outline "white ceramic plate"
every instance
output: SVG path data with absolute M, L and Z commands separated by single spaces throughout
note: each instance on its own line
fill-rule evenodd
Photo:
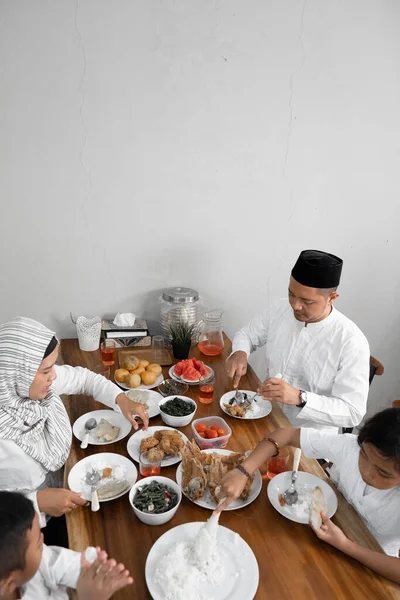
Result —
M 262 480 L 260 472 L 257 470 L 255 474 L 254 480 L 251 488 L 249 497 L 245 500 L 241 499 L 237 499 L 225 510 L 235 510 L 243 508 L 253 502 L 260 494 L 262 487 Z M 191 500 L 181 489 L 183 494 L 190 500 L 197 505 L 210 510 L 214 510 L 216 508 L 216 504 L 212 500 L 208 489 L 207 487 L 205 494 L 202 498 L 195 500 Z M 201 451 L 208 454 L 213 453 L 223 455 L 229 455 L 233 453 L 232 451 L 223 449 L 209 449 Z M 176 480 L 179 486 L 182 487 L 182 464 L 179 464 L 176 474 Z
M 163 396 L 158 392 L 151 390 L 147 390 L 148 394 L 146 404 L 147 402 L 149 418 L 152 418 L 160 414 L 159 402 L 163 399 Z M 129 390 L 126 395 L 130 398 L 130 392 L 136 390 Z M 134 388 L 137 389 L 139 388 Z
M 87 471 L 91 470 L 91 466 L 97 463 L 104 463 L 108 466 L 112 467 L 121 466 L 125 468 L 126 472 L 126 478 L 129 483 L 129 487 L 124 492 L 113 497 L 98 501 L 104 502 L 118 498 L 129 492 L 131 488 L 137 480 L 137 471 L 136 467 L 132 461 L 121 455 L 113 453 L 97 453 L 83 459 L 74 465 L 68 476 L 68 485 L 71 490 L 78 493 L 82 492 L 82 478 L 85 477 Z M 90 498 L 85 499 L 90 500 Z
M 304 524 L 308 524 L 309 520 L 308 516 L 304 518 L 294 515 L 291 508 L 287 506 L 282 507 L 279 502 L 279 496 L 290 487 L 291 481 L 291 471 L 278 474 L 269 482 L 267 490 L 269 500 L 274 508 L 283 516 L 292 521 Z M 331 487 L 325 482 L 316 476 L 299 470 L 296 485 L 306 485 L 312 491 L 317 485 L 321 488 L 325 496 L 327 504 L 329 519 L 333 516 L 337 509 L 338 503 L 336 495 Z
M 115 379 L 115 375 L 114 374 L 114 379 L 115 383 L 123 389 L 128 390 L 132 389 L 141 390 L 150 390 L 156 388 L 164 379 L 163 375 L 161 373 L 157 378 L 154 384 L 150 385 L 146 385 L 142 383 L 138 386 L 135 388 L 129 388 L 125 383 L 119 382 Z
M 256 396 L 257 402 L 252 401 L 261 409 L 256 414 L 243 417 L 239 417 L 231 415 L 227 410 L 224 405 L 224 403 L 228 404 L 231 399 L 235 396 L 236 391 L 231 391 L 226 393 L 221 397 L 220 402 L 220 406 L 222 411 L 226 414 L 233 418 L 250 420 L 255 419 L 259 419 L 264 417 L 268 415 L 272 410 L 272 405 L 268 400 L 264 400 L 261 396 Z M 239 390 L 240 392 L 245 393 L 251 396 L 254 396 L 254 391 L 244 390 Z
M 211 598 L 215 600 L 253 600 L 259 584 L 259 571 L 256 557 L 248 544 L 238 534 L 227 528 L 219 525 L 217 535 L 218 545 L 223 548 L 222 565 L 225 575 L 218 587 L 207 583 L 201 583 L 201 592 L 205 598 Z M 155 581 L 155 573 L 158 565 L 172 545 L 195 537 L 204 522 L 192 522 L 175 527 L 162 535 L 151 548 L 146 561 L 145 574 L 147 586 L 153 600 L 165 600 L 165 595 L 163 591 Z
M 151 437 L 156 431 L 165 430 L 170 430 L 178 432 L 183 438 L 184 442 L 188 442 L 188 439 L 183 433 L 178 430 L 171 427 L 165 426 L 152 426 L 154 427 L 149 427 L 147 431 L 140 430 L 133 434 L 128 441 L 127 450 L 130 456 L 137 462 L 139 462 L 140 452 L 140 444 L 142 439 L 147 437 Z M 163 459 L 160 467 L 165 467 L 173 465 L 181 461 L 181 456 L 180 454 L 176 456 L 171 456 Z
M 180 383 L 184 383 L 188 385 L 198 385 L 200 380 L 200 379 L 193 381 L 184 379 L 181 377 L 174 374 L 174 370 L 175 366 L 174 364 L 169 370 L 169 376 L 174 380 Z M 209 375 L 207 377 L 208 379 L 215 376 L 215 374 L 213 370 L 210 366 L 206 365 L 205 365 L 210 371 Z
M 95 410 L 87 413 L 78 418 L 73 425 L 73 433 L 78 440 L 82 441 L 85 433 L 84 426 L 88 419 L 93 418 L 96 420 L 99 425 L 101 419 L 107 420 L 111 425 L 120 427 L 120 431 L 118 437 L 111 442 L 102 441 L 95 437 L 94 431 L 89 434 L 89 445 L 104 445 L 116 442 L 126 437 L 130 432 L 132 427 L 130 423 L 121 413 L 111 410 Z

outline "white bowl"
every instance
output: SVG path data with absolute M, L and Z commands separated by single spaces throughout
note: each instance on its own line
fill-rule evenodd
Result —
M 182 494 L 180 486 L 174 480 L 161 476 L 149 476 L 136 482 L 131 489 L 129 495 L 129 501 L 138 519 L 144 523 L 150 525 L 162 525 L 172 519 L 178 509 L 182 499 Z M 178 501 L 175 507 L 161 514 L 152 514 L 146 513 L 138 509 L 134 506 L 133 501 L 137 489 L 153 481 L 156 481 L 165 485 L 174 490 L 178 495 Z
M 197 406 L 196 402 L 192 399 L 188 397 L 180 395 L 173 395 L 164 398 L 159 401 L 160 413 L 162 420 L 168 425 L 172 427 L 183 427 L 189 424 L 192 420 L 197 410 Z M 193 412 L 188 415 L 179 417 L 175 416 L 171 416 L 166 414 L 161 410 L 161 406 L 170 400 L 175 398 L 179 398 L 192 404 L 193 406 Z

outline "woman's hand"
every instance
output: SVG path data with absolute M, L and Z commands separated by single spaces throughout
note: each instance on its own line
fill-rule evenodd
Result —
M 76 589 L 77 595 L 77 600 L 107 600 L 112 597 L 115 592 L 133 583 L 133 579 L 122 563 L 117 564 L 114 559 L 107 559 L 107 553 L 96 547 L 97 555 L 97 559 L 91 564 L 86 560 L 84 551 L 81 556 L 81 570 Z
M 318 531 L 314 529 L 315 534 L 316 533 L 317 537 L 333 546 L 338 549 L 343 551 L 346 545 L 349 541 L 341 529 L 334 524 L 328 517 L 325 513 L 321 513 L 322 524 L 321 527 Z
M 80 506 L 85 506 L 89 504 L 86 500 L 81 497 L 81 494 L 62 488 L 49 488 L 37 491 L 37 501 L 40 511 L 54 517 L 59 517 L 66 513 L 68 513 Z
M 148 429 L 149 421 L 149 416 L 147 410 L 143 404 L 137 403 L 131 400 L 123 393 L 121 393 L 116 397 L 116 402 L 125 418 L 132 424 L 134 430 L 138 430 L 139 425 L 134 416 L 135 415 L 139 416 L 143 423 L 143 429 L 146 430 Z
M 213 514 L 218 514 L 225 509 L 236 499 L 240 496 L 247 482 L 247 477 L 237 469 L 233 469 L 224 476 L 222 480 L 220 490 L 217 495 L 221 499 L 226 498 L 226 500 L 215 510 Z

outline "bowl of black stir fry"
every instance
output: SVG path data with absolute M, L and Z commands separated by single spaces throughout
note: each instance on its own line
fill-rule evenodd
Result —
M 177 483 L 171 479 L 161 476 L 149 476 L 137 482 L 132 488 L 129 495 L 130 503 L 137 517 L 146 524 L 151 525 L 160 525 L 169 521 L 175 514 L 181 502 L 182 496 L 181 490 Z
M 197 409 L 197 405 L 195 401 L 188 397 L 180 395 L 175 395 L 166 397 L 159 401 L 160 414 L 163 421 L 168 425 L 172 427 L 183 427 L 187 425 L 192 421 Z

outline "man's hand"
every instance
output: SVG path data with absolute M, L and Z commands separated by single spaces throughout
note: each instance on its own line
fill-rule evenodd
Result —
M 59 517 L 66 513 L 68 513 L 80 506 L 85 506 L 89 504 L 86 500 L 81 497 L 81 495 L 70 490 L 59 488 L 48 488 L 37 491 L 37 501 L 40 511 L 54 517 Z
M 116 402 L 125 418 L 132 424 L 134 430 L 138 430 L 139 425 L 133 415 L 138 415 L 143 422 L 143 429 L 147 430 L 149 423 L 149 416 L 147 410 L 143 404 L 137 403 L 131 400 L 123 393 L 121 393 L 116 397 Z
M 221 499 L 226 498 L 224 502 L 215 510 L 213 514 L 218 514 L 225 509 L 236 499 L 240 496 L 247 482 L 247 477 L 237 469 L 233 469 L 224 476 L 221 482 L 220 490 L 217 495 Z
M 226 364 L 226 371 L 229 377 L 233 379 L 233 386 L 235 389 L 238 387 L 241 377 L 246 374 L 247 370 L 247 356 L 246 352 L 242 351 L 236 351 L 227 359 Z
M 81 556 L 81 571 L 76 590 L 77 594 L 77 600 L 108 600 L 117 591 L 133 583 L 133 579 L 129 575 L 129 571 L 125 569 L 123 564 L 117 564 L 114 559 L 107 560 L 107 553 L 96 547 L 97 553 L 97 559 L 91 564 L 86 560 L 84 551 Z
M 322 523 L 321 528 L 317 531 L 313 529 L 317 536 L 317 537 L 333 546 L 339 550 L 344 551 L 344 549 L 349 540 L 345 535 L 342 530 L 333 523 L 324 512 L 321 515 Z
M 281 403 L 295 406 L 300 404 L 300 390 L 293 387 L 283 380 L 276 378 L 269 378 L 258 388 L 257 393 L 267 400 L 280 402 Z

